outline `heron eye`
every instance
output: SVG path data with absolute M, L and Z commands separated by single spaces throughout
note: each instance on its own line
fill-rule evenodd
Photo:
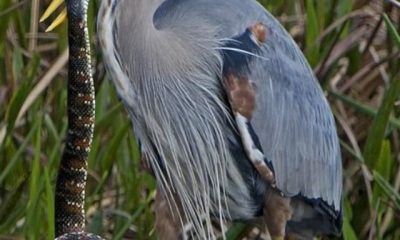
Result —
M 40 22 L 46 21 L 45 20 L 50 16 L 57 10 L 64 1 L 65 0 L 53 0 L 42 16 L 41 15 Z M 46 30 L 46 32 L 52 31 L 54 29 L 58 26 L 66 19 L 67 15 L 67 11 L 65 7 L 64 7 L 60 14 L 57 17 L 49 26 Z

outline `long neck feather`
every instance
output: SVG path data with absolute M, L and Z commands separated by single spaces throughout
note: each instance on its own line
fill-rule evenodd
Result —
M 183 208 L 183 218 L 194 224 L 196 233 L 206 239 L 213 238 L 210 215 L 217 216 L 221 219 L 231 217 L 235 219 L 235 215 L 253 215 L 248 190 L 237 186 L 243 186 L 241 176 L 228 149 L 227 126 L 230 116 L 225 103 L 219 78 L 222 71 L 221 56 L 217 49 L 220 43 L 215 38 L 218 30 L 200 18 L 194 20 L 192 15 L 185 15 L 184 11 L 157 12 L 162 1 L 120 0 L 117 6 L 112 10 L 104 4 L 99 13 L 98 31 L 100 42 L 109 72 L 119 94 L 132 118 L 135 134 L 139 138 L 141 145 L 157 176 L 159 184 L 163 186 L 165 191 L 178 196 Z M 231 183 L 234 196 L 244 201 L 238 202 L 224 196 L 224 191 Z M 235 212 L 240 210 L 249 211 L 241 213 Z M 231 213 L 225 206 L 231 206 Z

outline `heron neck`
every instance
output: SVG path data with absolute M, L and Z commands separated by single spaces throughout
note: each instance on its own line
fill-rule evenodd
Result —
M 169 89 L 175 88 L 178 84 L 182 88 L 191 87 L 185 85 L 190 83 L 189 79 L 206 74 L 202 69 L 206 69 L 211 81 L 219 71 L 219 56 L 216 50 L 217 44 L 214 39 L 207 39 L 207 36 L 215 36 L 215 29 L 199 19 L 185 19 L 188 15 L 177 16 L 161 12 L 155 12 L 165 0 L 119 0 L 115 6 L 101 7 L 98 19 L 98 31 L 100 43 L 105 57 L 106 64 L 118 91 L 120 96 L 123 96 L 128 104 L 138 102 L 134 99 L 139 95 L 147 94 L 170 95 Z

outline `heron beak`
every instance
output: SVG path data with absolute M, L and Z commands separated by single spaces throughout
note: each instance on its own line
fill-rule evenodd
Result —
M 63 0 L 53 0 L 40 19 L 40 22 L 42 22 L 48 18 L 51 14 L 53 14 L 56 9 L 65 1 Z M 67 13 L 66 9 L 65 7 L 57 17 L 50 25 L 46 30 L 46 32 L 52 31 L 52 30 L 58 26 L 66 19 Z

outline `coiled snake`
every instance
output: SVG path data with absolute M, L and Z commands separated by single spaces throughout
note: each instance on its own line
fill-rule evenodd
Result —
M 91 68 L 89 39 L 87 25 L 87 18 L 88 0 L 66 0 L 68 21 L 69 60 L 68 97 L 68 128 L 67 139 L 57 179 L 55 197 L 55 226 L 57 239 L 101 239 L 100 237 L 90 234 L 84 232 L 85 228 L 85 213 L 84 208 L 85 190 L 87 174 L 87 160 L 93 136 L 94 122 L 95 100 L 94 87 Z

